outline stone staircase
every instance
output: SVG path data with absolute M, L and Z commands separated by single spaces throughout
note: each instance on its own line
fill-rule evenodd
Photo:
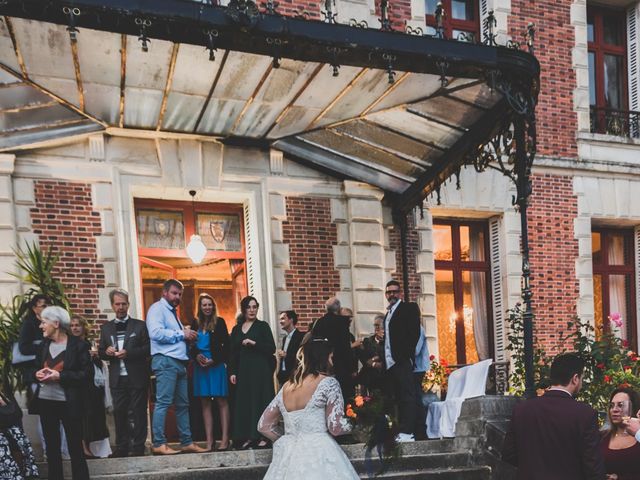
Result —
M 168 457 L 156 457 L 150 456 L 119 459 L 97 459 L 88 461 L 92 480 L 253 480 L 262 479 L 268 467 L 271 457 L 271 450 L 218 452 L 202 454 L 187 454 Z M 375 478 L 399 480 L 488 480 L 492 478 L 491 467 L 474 464 L 472 450 L 459 450 L 452 439 L 414 442 L 402 445 L 403 451 L 402 457 L 392 464 L 388 472 Z M 342 446 L 362 479 L 369 478 L 364 458 L 364 446 L 360 444 Z M 41 478 L 47 478 L 46 464 L 41 464 Z M 65 470 L 70 479 L 70 462 L 65 462 Z M 379 464 L 374 461 L 374 469 Z

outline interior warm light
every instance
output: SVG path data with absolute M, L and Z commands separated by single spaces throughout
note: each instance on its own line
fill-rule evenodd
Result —
M 196 264 L 201 263 L 207 253 L 207 249 L 202 240 L 200 236 L 195 234 L 191 236 L 189 243 L 186 248 L 187 254 L 192 261 Z

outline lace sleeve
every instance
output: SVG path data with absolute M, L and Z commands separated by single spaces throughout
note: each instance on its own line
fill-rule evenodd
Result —
M 326 382 L 326 404 L 325 411 L 328 431 L 334 436 L 344 435 L 350 432 L 352 428 L 351 424 L 344 414 L 344 403 L 341 390 L 338 381 L 334 378 L 329 377 L 329 378 Z
M 278 404 L 278 398 L 281 394 L 280 391 L 264 411 L 258 423 L 257 430 L 264 436 L 273 442 L 279 438 L 284 434 L 283 428 L 281 423 L 282 417 Z

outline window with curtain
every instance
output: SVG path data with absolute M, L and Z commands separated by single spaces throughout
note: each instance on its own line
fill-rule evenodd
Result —
M 441 357 L 451 364 L 470 364 L 490 357 L 493 350 L 493 338 L 491 325 L 490 270 L 488 238 L 488 225 L 484 222 L 474 222 L 434 220 L 433 230 L 436 277 L 436 294 L 439 352 Z
M 635 276 L 632 230 L 594 229 L 592 235 L 593 280 L 595 317 L 595 324 L 597 332 L 610 331 L 620 338 L 635 345 L 636 337 L 635 290 L 634 286 Z
M 444 14 L 443 21 L 444 33 L 446 38 L 464 41 L 476 42 L 480 41 L 480 23 L 479 0 L 425 0 L 426 24 L 426 33 L 429 35 L 436 35 L 436 19 L 435 15 L 438 3 L 442 3 Z

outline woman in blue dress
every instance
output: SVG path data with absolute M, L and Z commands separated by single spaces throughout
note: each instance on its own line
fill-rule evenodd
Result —
M 229 430 L 230 416 L 228 398 L 228 381 L 226 364 L 228 360 L 229 350 L 229 336 L 226 324 L 223 318 L 217 316 L 217 307 L 213 298 L 209 294 L 203 293 L 199 296 L 197 318 L 194 326 L 197 330 L 198 336 L 192 348 L 192 355 L 195 360 L 194 374 L 193 379 L 194 397 L 200 397 L 208 450 L 215 450 L 215 442 L 213 428 L 212 398 L 216 399 L 219 411 L 222 438 L 218 450 L 223 451 L 229 449 Z

